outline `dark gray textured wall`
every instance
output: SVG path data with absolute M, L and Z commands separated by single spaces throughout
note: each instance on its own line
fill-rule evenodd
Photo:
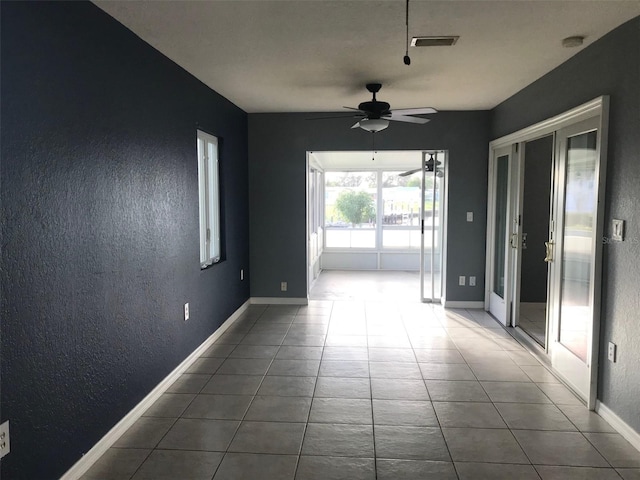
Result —
M 543 138 L 525 143 L 525 151 L 524 200 L 522 222 L 522 232 L 527 234 L 527 249 L 522 251 L 522 269 L 520 302 L 546 302 L 547 296 L 547 264 L 544 260 L 545 256 L 545 243 L 549 239 L 549 220 L 551 185 L 551 172 L 553 156 L 553 136 L 548 136 Z
M 294 113 L 288 114 L 249 114 L 249 149 L 251 293 L 252 297 L 306 297 L 305 163 L 307 151 L 348 150 L 371 150 L 371 134 L 360 130 L 351 130 L 352 119 L 321 120 L 311 121 L 305 119 L 330 114 Z M 448 229 L 447 254 L 447 299 L 455 301 L 480 301 L 484 299 L 484 270 L 486 223 L 487 166 L 489 111 L 469 112 L 440 112 L 427 125 L 393 124 L 386 130 L 376 134 L 376 148 L 380 150 L 402 150 L 443 149 L 449 151 Z M 475 275 L 479 281 L 476 287 L 458 287 L 457 275 Z M 475 211 L 474 223 L 466 222 L 466 211 Z M 288 281 L 288 292 L 280 292 L 280 281 Z
M 248 212 L 247 115 L 185 72 L 96 7 L 88 2 L 1 2 L 1 107 L 2 296 L 1 317 L 1 421 L 11 421 L 11 453 L 2 460 L 2 479 L 57 479 L 249 297 L 249 283 L 239 281 L 239 268 L 248 269 Z M 199 267 L 198 198 L 196 147 L 196 125 L 222 138 L 221 157 L 226 261 L 202 272 Z M 191 319 L 184 323 L 182 310 L 184 302 L 191 302 Z
M 601 318 L 600 366 L 598 398 L 637 431 L 640 431 L 640 413 L 638 400 L 640 396 L 640 316 L 640 297 L 637 292 L 640 270 L 640 172 L 640 17 L 636 17 L 588 47 L 568 61 L 498 106 L 493 114 L 492 137 L 496 138 L 560 113 L 601 95 L 610 95 L 609 138 L 605 215 L 606 234 L 610 235 L 612 218 L 626 219 L 627 239 L 621 243 L 612 243 L 605 238 L 603 261 L 603 288 Z M 609 363 L 606 357 L 608 340 L 618 344 L 618 359 L 616 364 Z

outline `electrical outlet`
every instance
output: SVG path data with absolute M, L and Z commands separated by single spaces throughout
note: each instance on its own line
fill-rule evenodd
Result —
M 464 276 L 459 276 L 459 286 L 465 286 L 466 282 L 466 277 Z
M 473 216 L 474 216 L 472 211 L 470 212 L 466 212 L 466 218 L 467 222 L 473 222 Z
M 287 283 L 286 281 L 282 281 L 281 284 L 281 291 L 283 291 L 283 292 L 287 291 Z
M 474 276 L 470 276 L 469 279 L 469 286 L 476 286 L 476 277 Z
M 616 362 L 617 347 L 615 343 L 609 342 L 608 347 L 608 360 L 614 363 Z
M 9 424 L 9 420 L 0 425 L 0 459 L 9 453 L 10 453 L 10 439 Z
M 190 320 L 189 319 L 189 303 L 185 303 L 184 306 L 184 321 Z
M 244 271 L 242 268 L 240 271 L 240 279 L 241 281 L 244 280 Z

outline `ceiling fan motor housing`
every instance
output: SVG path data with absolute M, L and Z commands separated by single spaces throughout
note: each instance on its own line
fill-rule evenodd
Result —
M 368 119 L 379 119 L 382 115 L 386 115 L 390 114 L 390 103 L 377 101 L 376 97 L 376 93 L 381 89 L 382 85 L 381 83 L 366 83 L 366 89 L 374 95 L 372 101 L 359 103 L 358 109 L 366 113 Z
M 390 104 L 386 102 L 382 102 L 374 100 L 360 103 L 358 109 L 368 114 L 368 118 L 377 119 L 386 114 L 390 114 Z

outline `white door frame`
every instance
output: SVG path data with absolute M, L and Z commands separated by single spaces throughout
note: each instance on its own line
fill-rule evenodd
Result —
M 575 108 L 539 123 L 494 140 L 490 144 L 490 159 L 493 159 L 493 152 L 499 149 L 520 144 L 519 152 L 523 151 L 523 143 L 549 134 L 591 118 L 598 117 L 599 147 L 599 158 L 603 167 L 606 165 L 608 125 L 609 96 L 601 96 Z M 584 399 L 590 409 L 595 408 L 599 351 L 600 313 L 600 299 L 602 268 L 602 242 L 595 242 L 594 281 L 593 322 L 587 361 L 589 368 L 590 380 L 587 391 L 580 391 L 572 380 L 554 370 L 559 376 L 566 383 Z M 495 206 L 493 199 L 493 179 L 490 171 L 489 180 L 487 238 L 487 256 L 486 260 L 487 290 L 485 298 L 485 310 L 489 307 L 490 274 L 492 274 L 493 262 L 490 252 L 495 226 L 492 217 L 493 210 Z M 605 178 L 606 168 L 600 168 L 602 173 L 598 179 L 598 209 L 597 222 L 595 234 L 596 238 L 601 238 L 604 228 L 604 208 Z M 511 269 L 508 274 L 512 277 L 505 280 L 505 285 L 513 285 L 515 280 L 515 269 Z M 521 233 L 518 227 L 516 250 L 521 249 Z M 517 198 L 521 195 L 521 183 L 518 175 L 516 179 L 518 187 Z M 545 349 L 548 354 L 552 342 L 548 341 Z
M 323 232 L 313 233 L 310 227 L 310 211 L 312 202 L 317 206 L 316 198 L 311 198 L 311 186 L 309 182 L 310 173 L 313 170 L 324 173 L 323 169 L 310 152 L 306 151 L 306 158 L 305 192 L 306 206 L 305 216 L 306 232 L 306 249 L 307 293 L 307 299 L 315 282 L 314 271 L 314 264 L 312 264 L 312 244 L 318 245 L 318 255 L 321 255 L 323 246 Z M 324 182 L 320 182 L 317 186 L 321 191 L 315 193 L 324 199 Z M 320 215 L 324 215 L 323 207 L 315 214 Z M 313 235 L 317 235 L 314 243 Z

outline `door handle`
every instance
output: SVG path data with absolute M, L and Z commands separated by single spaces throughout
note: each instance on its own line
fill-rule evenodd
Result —
M 552 241 L 547 241 L 549 242 L 545 242 L 545 245 L 546 255 L 544 259 L 545 262 L 550 263 L 553 261 L 553 248 L 554 242 Z

